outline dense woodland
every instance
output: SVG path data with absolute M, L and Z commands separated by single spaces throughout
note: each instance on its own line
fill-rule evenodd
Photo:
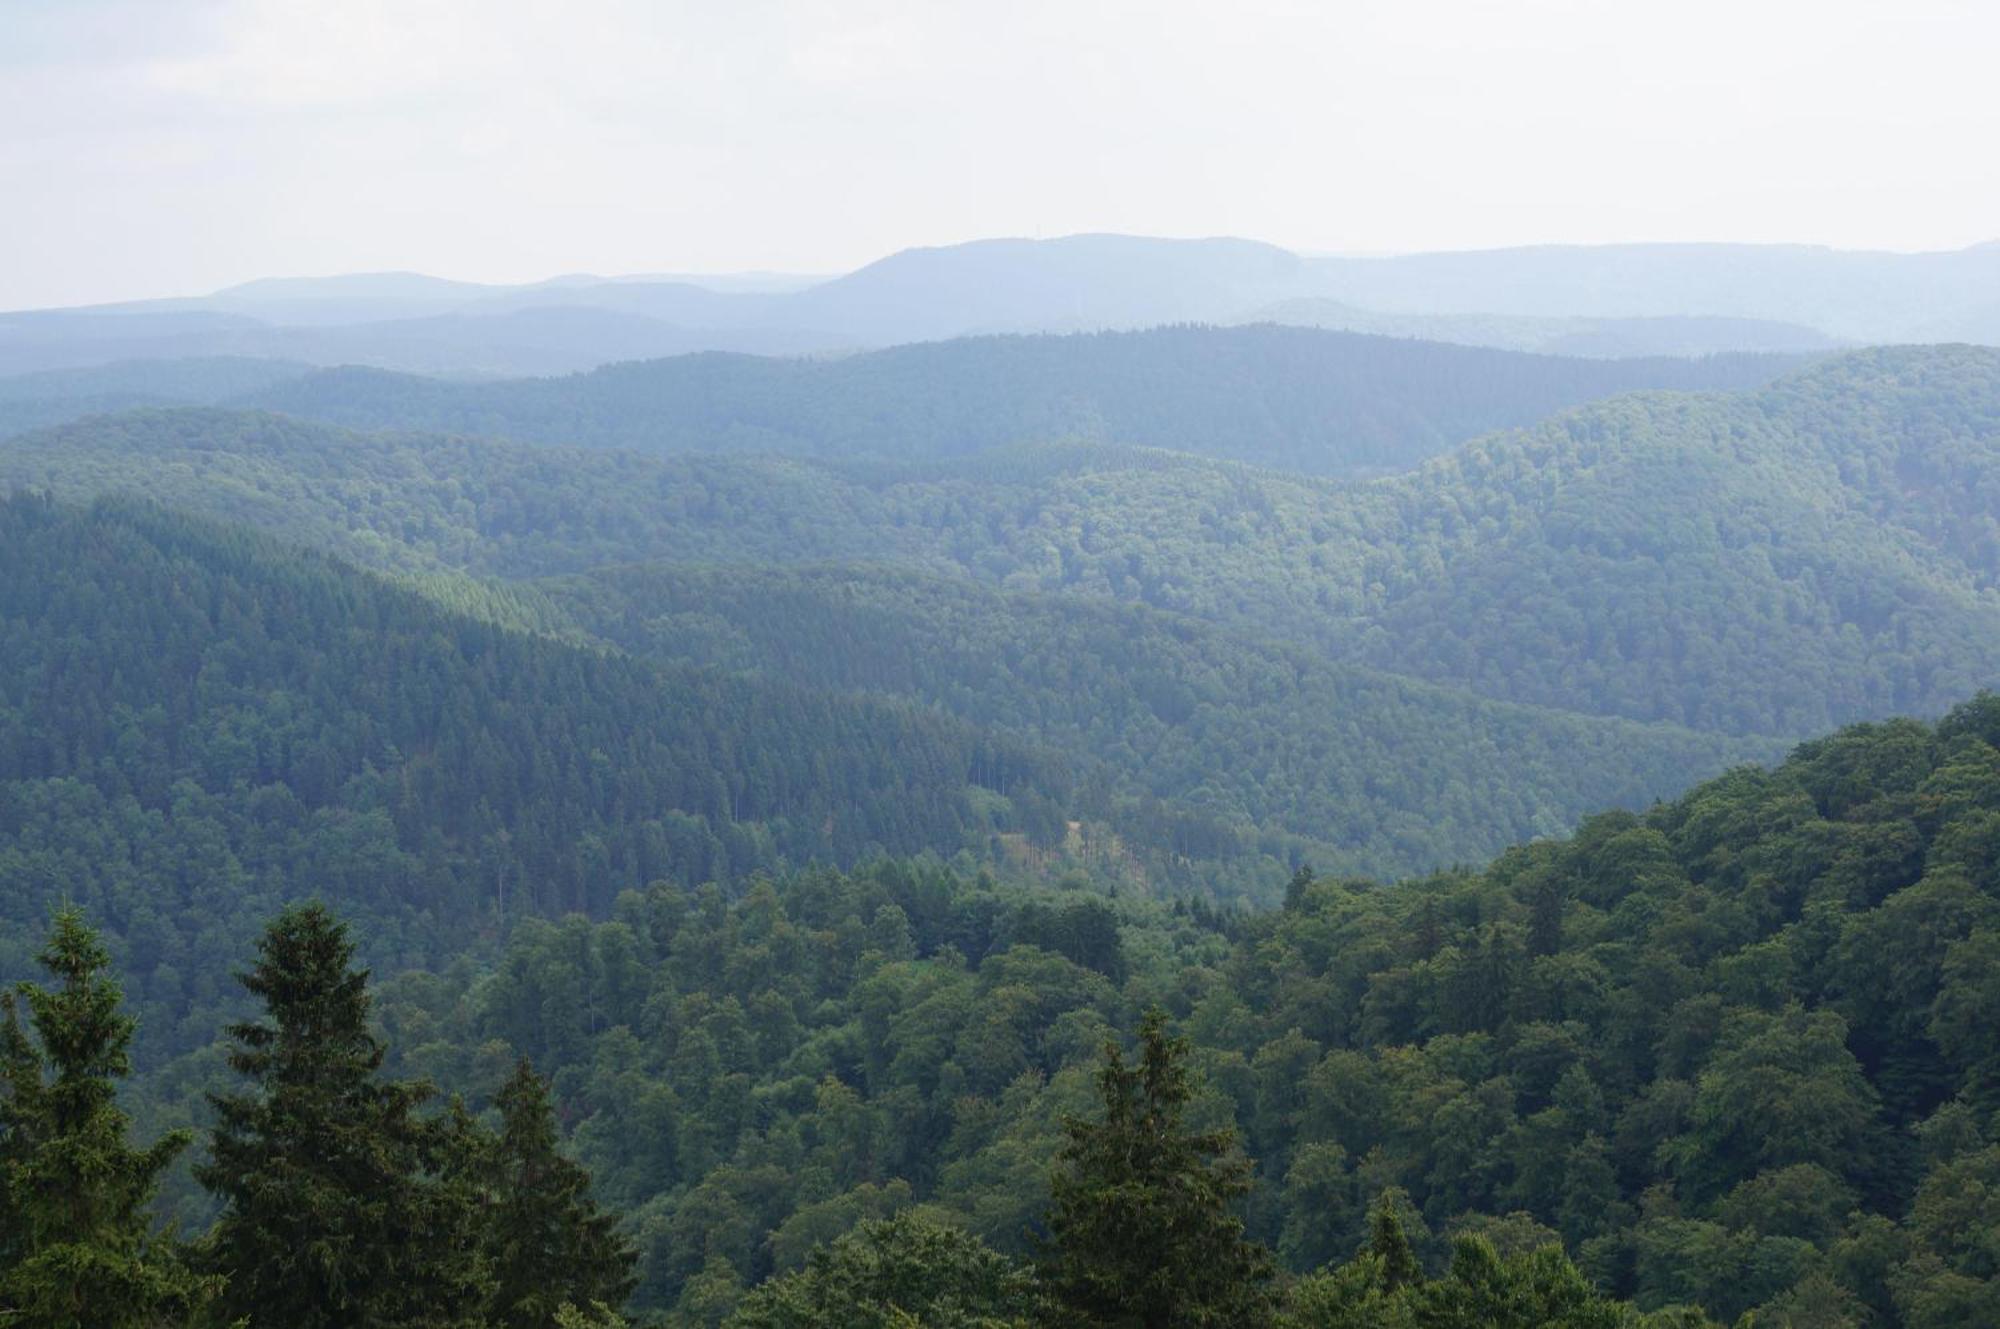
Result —
M 2000 701 L 1987 696 L 1935 726 L 1864 725 L 1803 747 L 1771 772 L 1745 769 L 1644 814 L 1591 819 L 1575 836 L 1393 888 L 1299 872 L 1279 911 L 1224 915 L 1082 889 L 1022 890 L 911 863 L 753 879 L 737 891 L 659 883 L 624 894 L 602 922 L 581 917 L 519 926 L 491 964 L 410 971 L 376 985 L 415 1206 L 452 1203 L 453 1152 L 413 1072 L 464 1093 L 472 1105 L 519 1100 L 521 1057 L 552 1073 L 552 1106 L 637 1256 L 631 1304 L 672 1324 L 820 1324 L 806 1308 L 928 1285 L 985 1301 L 936 1322 L 1124 1323 L 1149 1261 L 1177 1269 L 1184 1307 L 1229 1307 L 1220 1323 L 1623 1326 L 1638 1309 L 1798 1326 L 1959 1326 L 2000 1313 L 2000 1277 L 1989 1258 L 2000 1143 Z M 280 1256 L 253 1243 L 240 1250 L 231 1220 L 281 1097 L 284 1000 L 319 988 L 345 993 L 350 953 L 321 915 L 288 913 L 266 930 L 249 984 L 279 1025 L 240 1025 L 232 1061 L 251 1091 L 226 1105 L 201 1178 L 222 1195 L 210 1269 L 260 1270 Z M 1123 1204 L 1190 1204 L 1184 1244 L 1121 1246 Z M 475 1308 L 486 1285 L 477 1266 L 426 1275 Z M 1179 1141 L 1156 1158 L 1117 1142 L 1121 1130 Z M 351 1011 L 359 1071 L 381 1052 Z M 1136 1062 L 1103 1054 L 1138 1032 Z
M 1097 440 L 1037 441 L 922 459 L 875 456 L 684 455 L 338 428 L 267 412 L 196 407 L 104 414 L 1 442 L 0 699 L 0 979 L 28 981 L 0 1056 L 0 1308 L 58 1325 L 278 1322 L 509 1329 L 658 1325 L 1510 1327 L 1914 1329 L 2000 1321 L 2000 1087 L 2000 701 L 1984 694 L 2000 644 L 2000 355 L 1950 346 L 1851 353 L 1742 394 L 1651 392 L 1593 404 L 1366 483 L 1284 473 L 1295 438 L 1249 464 Z M 523 1224 L 560 1227 L 576 1280 L 519 1271 Z M 125 1310 L 50 1301 L 78 1261 L 100 1261 Z M 871 427 L 810 394 L 796 408 L 831 440 Z M 354 1164 L 301 1183 L 281 1139 Z M 1347 462 L 1382 463 L 1359 426 Z
M 1509 842 L 1565 830 L 1607 802 L 1641 807 L 1733 762 L 1778 757 L 1779 745 L 1491 701 L 1370 669 L 1332 663 L 1301 646 L 1251 639 L 1181 615 L 1102 600 L 994 590 L 958 580 L 849 564 L 798 569 L 692 569 L 669 565 L 617 568 L 535 585 L 574 625 L 645 656 L 692 661 L 818 687 L 914 699 L 1066 753 L 1080 770 L 1098 762 L 1135 798 L 1200 809 L 1225 824 L 1265 826 L 1305 837 L 1316 862 L 1341 869 L 1385 875 L 1478 858 Z
M 2000 538 L 1993 515 L 2000 408 L 2000 351 L 1946 347 L 1854 352 L 1751 395 L 1640 394 L 1577 410 L 1529 431 L 1493 436 L 1405 476 L 1348 486 L 1160 452 L 1081 444 L 1005 448 L 923 467 L 831 466 L 775 457 L 651 459 L 628 453 L 563 453 L 454 440 L 340 435 L 269 417 L 173 412 L 110 417 L 16 440 L 0 453 L 0 479 L 82 495 L 125 486 L 346 549 L 364 560 L 522 577 L 639 560 L 756 563 L 861 560 L 903 565 L 1027 591 L 1128 600 L 1206 620 L 1248 637 L 1289 639 L 1346 660 L 1510 700 L 1742 735 L 1795 739 L 1848 720 L 1898 713 L 1937 714 L 1981 685 L 2000 626 Z
M 784 863 L 985 847 L 995 831 L 1013 831 L 1018 799 L 1045 810 L 1068 796 L 1063 763 L 927 711 L 622 657 L 498 626 L 317 557 L 141 506 L 67 512 L 38 499 L 1 503 L 0 670 L 0 967 L 18 973 L 48 908 L 68 899 L 121 940 L 147 1019 L 144 1052 L 206 1043 L 229 960 L 283 900 L 321 894 L 379 926 L 394 961 L 436 959 L 516 913 L 603 912 L 620 892 L 658 879 L 725 880 Z
M 770 512 L 777 494 L 816 506 L 827 490 L 800 462 L 653 462 L 616 453 L 551 451 L 486 443 L 349 435 L 266 415 L 172 411 L 113 417 L 0 448 L 0 473 L 69 495 L 138 491 L 315 543 L 406 576 L 425 594 L 508 624 L 591 633 L 659 658 L 778 677 L 801 686 L 894 694 L 1064 754 L 1085 785 L 1091 767 L 1107 767 L 1107 797 L 1136 804 L 1152 842 L 1200 852 L 1219 835 L 1261 845 L 1257 829 L 1305 838 L 1319 862 L 1388 875 L 1481 858 L 1525 835 L 1554 832 L 1607 799 L 1643 804 L 1739 760 L 1774 756 L 1780 744 L 1510 705 L 1325 661 L 1305 650 L 1141 606 L 1089 603 L 1061 591 L 993 594 L 920 553 L 921 531 L 902 539 L 878 507 L 806 518 Z M 526 577 L 650 558 L 708 556 L 743 531 L 738 557 L 817 548 L 847 558 L 888 555 L 938 573 L 914 578 L 878 565 L 796 573 L 741 566 L 728 573 L 656 568 L 482 590 L 458 571 Z M 1288 867 L 1264 870 L 1252 895 L 1271 901 Z M 1163 823 L 1150 795 L 1201 815 Z M 1196 842 L 1156 834 L 1177 825 L 1198 834 Z M 762 507 L 775 529 L 745 529 Z M 693 593 L 707 597 L 698 613 L 683 612 Z M 712 465 L 730 473 L 688 483 Z M 1286 761 L 1318 772 L 1308 784 Z M 1111 735 L 1110 714 L 1129 722 Z
M 246 404 L 356 428 L 422 430 L 646 452 L 792 454 L 831 460 L 934 461 L 1016 443 L 1068 438 L 1162 448 L 1316 475 L 1364 475 L 1404 469 L 1477 435 L 1532 422 L 1558 409 L 1634 389 L 1731 390 L 1760 386 L 1802 362 L 1798 356 L 1732 354 L 1700 358 L 1582 360 L 1269 325 L 1234 328 L 1185 327 L 1114 333 L 966 338 L 818 360 L 710 354 L 610 366 L 572 377 L 463 384 L 361 369 L 327 370 L 247 395 Z
M 142 407 L 213 404 L 270 388 L 309 371 L 306 365 L 233 356 L 152 361 L 129 361 L 0 377 L 0 437 L 67 422 L 78 418 Z

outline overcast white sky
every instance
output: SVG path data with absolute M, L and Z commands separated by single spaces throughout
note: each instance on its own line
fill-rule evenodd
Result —
M 2000 97 L 1993 82 L 2000 7 L 1989 0 L 1364 0 L 1294 3 L 1277 0 L 827 0 L 0 0 L 0 308 L 198 292 L 253 277 L 404 268 L 475 280 L 527 280 L 569 271 L 842 270 L 907 245 L 1082 231 L 1251 236 L 1307 250 L 1384 251 L 1647 239 L 1793 240 L 1852 247 L 1949 248 L 2000 236 Z

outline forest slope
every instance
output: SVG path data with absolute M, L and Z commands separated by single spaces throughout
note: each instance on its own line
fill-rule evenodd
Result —
M 1776 758 L 1781 745 L 1489 701 L 1395 676 L 1327 661 L 1308 649 L 1259 640 L 1140 606 L 1071 597 L 1000 592 L 962 580 L 846 564 L 795 569 L 628 566 L 535 585 L 576 626 L 642 654 L 781 678 L 804 685 L 895 696 L 938 706 L 970 722 L 1067 754 L 1078 771 L 1098 764 L 1119 793 L 1139 802 L 1119 823 L 1142 841 L 1174 843 L 1171 827 L 1147 822 L 1149 799 L 1182 808 L 1180 837 L 1225 827 L 1259 827 L 1305 838 L 1322 869 L 1385 875 L 1476 859 L 1518 840 L 1563 832 L 1596 806 L 1643 807 L 1735 762 Z M 1215 855 L 1220 843 L 1192 839 L 1182 844 Z
M 1166 448 L 1312 474 L 1359 475 L 1402 469 L 1477 435 L 1534 421 L 1561 408 L 1640 387 L 1728 390 L 1762 385 L 1801 362 L 1798 356 L 1757 355 L 1588 361 L 1267 325 L 1236 328 L 1181 327 L 1089 335 L 970 338 L 816 361 L 713 354 L 617 365 L 565 378 L 460 384 L 354 369 L 329 370 L 245 397 L 247 404 L 350 427 L 412 429 L 662 453 L 781 453 L 835 459 L 934 461 L 1016 442 L 1076 438 Z
M 1089 1112 L 1099 1047 L 1157 1002 L 1190 1034 L 1207 1077 L 1196 1120 L 1234 1126 L 1257 1171 L 1249 1228 L 1300 1273 L 1347 1258 L 1366 1241 L 1370 1199 L 1398 1187 L 1419 1255 L 1436 1266 L 1447 1233 L 1481 1231 L 1514 1250 L 1562 1240 L 1603 1287 L 1644 1307 L 1696 1303 L 1717 1319 L 1921 1329 L 1992 1323 L 2000 1288 L 1990 1256 L 2000 1182 L 1995 1065 L 2000 1065 L 2000 701 L 1986 696 L 1931 726 L 1905 720 L 1855 728 L 1808 744 L 1775 770 L 1734 772 L 1647 813 L 1593 817 L 1573 838 L 1519 847 L 1486 867 L 1384 888 L 1300 878 L 1284 910 L 1235 920 L 1079 891 L 1023 894 L 898 865 L 757 884 L 739 899 L 664 886 L 622 899 L 614 922 L 524 926 L 490 978 L 413 976 L 385 995 L 385 1015 L 425 1038 L 409 1063 L 454 1084 L 482 1085 L 520 1051 L 553 1071 L 580 1150 L 642 1245 L 641 1307 L 722 1305 L 862 1219 L 923 1205 L 1016 1252 L 1043 1208 L 1064 1114 Z
M 1127 606 L 1021 595 L 853 564 L 803 577 L 746 567 L 702 573 L 657 566 L 537 587 L 475 607 L 505 623 L 580 628 L 655 658 L 763 673 L 817 690 L 886 692 L 1066 756 L 1076 778 L 1101 768 L 1094 808 L 1152 843 L 1212 864 L 1309 853 L 1344 870 L 1397 873 L 1480 857 L 1516 837 L 1557 831 L 1604 799 L 1639 806 L 1734 762 L 1772 755 L 1772 744 L 1511 706 L 1317 659 L 1309 652 Z M 190 411 L 117 416 L 0 448 L 0 481 L 43 486 L 71 499 L 139 490 L 215 518 L 244 522 L 431 584 L 441 572 L 535 577 L 674 556 L 717 557 L 713 536 L 739 501 L 772 516 L 771 492 L 736 493 L 747 480 L 769 480 L 802 505 L 830 497 L 821 472 L 796 462 L 666 461 L 465 441 L 346 435 L 276 417 Z M 879 511 L 788 520 L 734 552 L 761 558 L 881 556 Z M 1283 866 L 1225 875 L 1231 889 L 1267 899 Z M 915 538 L 897 551 L 920 566 L 957 571 Z M 1013 790 L 1038 822 L 1050 815 L 1033 791 Z M 470 594 L 462 579 L 444 578 L 451 596 Z M 1301 762 L 1315 773 L 1310 781 L 1284 772 Z
M 511 630 L 329 560 L 156 509 L 111 504 L 83 512 L 21 497 L 0 506 L 0 791 L 0 950 L 17 972 L 48 908 L 66 897 L 152 958 L 164 982 L 197 996 L 217 991 L 227 946 L 241 947 L 279 900 L 317 894 L 380 925 L 404 957 L 439 954 L 519 912 L 604 911 L 618 892 L 657 879 L 721 879 L 788 862 L 848 862 L 883 853 L 984 851 L 993 832 L 1010 830 L 1008 797 L 973 786 L 976 778 L 1050 805 L 1068 800 L 1063 764 L 928 710 L 624 657 Z
M 1014 590 L 1138 601 L 1252 636 L 1293 640 L 1345 660 L 1511 700 L 1726 733 L 1797 737 L 1838 721 L 1897 713 L 1934 714 L 1992 680 L 2000 622 L 2000 350 L 1938 346 L 1849 353 L 1750 394 L 1636 394 L 1581 408 L 1531 429 L 1482 439 L 1407 476 L 1345 485 L 1164 452 L 1075 443 L 1006 448 L 924 465 L 829 465 L 778 457 L 655 457 L 408 436 L 348 434 L 269 416 L 181 411 L 106 417 L 0 446 L 0 480 L 86 495 L 124 487 L 290 532 L 376 564 L 525 577 L 638 561 L 733 563 L 867 561 L 962 576 Z

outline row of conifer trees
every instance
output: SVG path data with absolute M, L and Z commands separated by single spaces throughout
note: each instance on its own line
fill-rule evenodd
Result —
M 264 1004 L 263 1018 L 231 1026 L 229 1063 L 244 1081 L 238 1090 L 210 1096 L 215 1121 L 196 1176 L 221 1205 L 214 1228 L 192 1242 L 156 1228 L 150 1204 L 162 1175 L 193 1141 L 185 1130 L 137 1147 L 117 1098 L 134 1030 L 99 937 L 76 910 L 59 913 L 40 959 L 50 979 L 0 996 L 0 1326 L 28 1329 L 139 1329 L 190 1324 L 325 1329 L 388 1325 L 427 1329 L 538 1329 L 626 1298 L 634 1253 L 590 1197 L 587 1173 L 562 1155 L 547 1083 L 524 1060 L 497 1096 L 498 1129 L 485 1128 L 456 1099 L 435 1109 L 429 1084 L 383 1077 L 384 1044 L 369 1029 L 367 981 L 344 925 L 319 905 L 291 908 L 269 925 L 244 984 Z
M 368 980 L 344 925 L 319 905 L 291 908 L 269 925 L 244 984 L 263 1004 L 263 1016 L 227 1029 L 237 1090 L 210 1095 L 214 1121 L 195 1175 L 220 1204 L 213 1228 L 192 1242 L 155 1226 L 150 1203 L 163 1173 L 193 1141 L 181 1131 L 139 1148 L 116 1098 L 134 1029 L 99 937 L 75 909 L 59 914 L 40 958 L 51 979 L 0 996 L 0 1329 L 611 1329 L 632 1286 L 636 1252 L 590 1197 L 588 1173 L 561 1153 L 548 1083 L 523 1060 L 496 1097 L 498 1128 L 485 1127 L 455 1098 L 438 1105 L 431 1085 L 384 1076 L 384 1045 L 370 1029 Z M 732 1329 L 1447 1329 L 1694 1329 L 1708 1322 L 1692 1310 L 1646 1318 L 1597 1294 L 1557 1248 L 1500 1257 L 1482 1237 L 1462 1239 L 1447 1277 L 1426 1279 L 1403 1233 L 1396 1192 L 1377 1203 L 1369 1246 L 1347 1265 L 1286 1284 L 1235 1213 L 1251 1184 L 1232 1132 L 1195 1130 L 1185 1117 L 1194 1089 L 1188 1046 L 1154 1008 L 1140 1021 L 1136 1062 L 1107 1045 L 1098 1077 L 1102 1114 L 1066 1121 L 1067 1140 L 1054 1164 L 1040 1261 L 1022 1267 L 963 1233 L 911 1214 L 863 1226 L 817 1250 L 806 1268 L 757 1288 L 727 1319 Z

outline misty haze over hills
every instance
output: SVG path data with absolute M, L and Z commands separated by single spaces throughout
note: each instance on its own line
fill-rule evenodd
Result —
M 257 281 L 202 297 L 0 315 L 0 374 L 139 359 L 237 355 L 463 375 L 559 374 L 614 361 L 714 350 L 786 355 L 830 353 L 993 332 L 1086 331 L 1177 323 L 1282 322 L 1515 349 L 1598 356 L 1824 349 L 1840 344 L 1922 341 L 2000 342 L 2000 244 L 1924 255 L 1727 244 L 1565 246 L 1377 258 L 1307 257 L 1257 241 L 1084 235 L 1051 240 L 999 239 L 901 252 L 831 280 L 770 274 L 677 278 L 568 277 L 522 286 L 492 286 L 397 273 Z
M 1970 1 L 1084 1 L 0 0 L 0 754 L 0 1329 L 2000 1329 L 2000 153 L 2000 5 Z
M 1274 1250 L 1304 1305 L 1364 1240 L 1370 1204 L 1404 1203 L 1431 1271 L 1446 1269 L 1437 1233 L 1513 1232 L 1574 1290 L 1632 1329 L 1718 1329 L 1714 1315 L 1846 1329 L 1976 1323 L 2000 1282 L 1925 1215 L 1955 1188 L 2000 1179 L 1989 1033 L 1999 853 L 2000 346 L 1882 343 L 1989 326 L 1995 251 L 1899 256 L 1783 247 L 1663 246 L 1328 260 L 1248 242 L 1082 237 L 911 250 L 837 278 L 572 277 L 502 288 L 397 273 L 254 282 L 204 298 L 0 316 L 0 654 L 0 966 L 14 972 L 53 901 L 74 900 L 104 926 L 144 1025 L 132 1098 L 153 1121 L 197 1120 L 235 996 L 216 985 L 276 908 L 310 890 L 359 924 L 407 1064 L 477 1098 L 512 1057 L 534 1056 L 572 1120 L 552 1126 L 639 1242 L 629 1303 L 647 1329 L 772 1329 L 708 1300 L 718 1282 L 745 1307 L 916 1212 L 1004 1270 L 1043 1211 L 1055 1122 L 1085 1106 L 1099 1048 L 1137 1001 L 1166 1000 L 1214 1079 L 1207 1104 L 1269 1172 L 1243 1231 Z M 1843 1102 L 1847 1145 L 1798 1146 L 1785 1098 Z M 1742 1085 L 1783 1100 L 1711 1131 L 1701 1112 Z M 158 1206 L 197 1229 L 214 1209 L 180 1176 Z M 1787 1321 L 1788 1306 L 1829 1296 L 1873 1318 Z M 1780 1073 L 1804 1055 L 1836 1079 L 1794 1092 Z M 867 1324 L 811 1301 L 794 1329 Z M 689 1258 L 720 1224 L 737 1252 Z M 1841 1265 L 1866 1240 L 1874 1274 Z

